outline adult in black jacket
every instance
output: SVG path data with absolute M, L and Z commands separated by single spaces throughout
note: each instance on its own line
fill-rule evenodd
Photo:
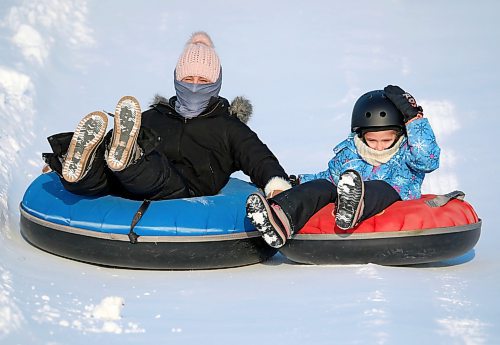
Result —
M 81 120 L 74 133 L 62 133 L 48 138 L 54 152 L 45 156 L 50 167 L 60 174 L 63 185 L 71 192 L 84 195 L 99 195 L 111 193 L 137 199 L 157 200 L 217 194 L 226 183 L 233 172 L 241 170 L 258 186 L 264 189 L 266 195 L 272 196 L 290 187 L 287 175 L 273 154 L 251 129 L 229 110 L 242 105 L 232 104 L 218 95 L 223 77 L 219 60 L 209 36 L 203 32 L 196 32 L 189 40 L 177 64 L 174 81 L 176 96 L 168 100 L 160 99 L 142 114 L 138 101 L 134 97 L 126 96 L 119 101 L 114 116 L 114 129 L 106 135 L 107 121 L 106 113 L 98 112 L 90 113 Z

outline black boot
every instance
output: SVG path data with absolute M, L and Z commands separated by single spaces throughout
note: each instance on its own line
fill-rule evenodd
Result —
M 363 212 L 364 184 L 361 176 L 356 170 L 348 170 L 341 175 L 337 188 L 338 199 L 336 205 L 335 219 L 338 227 L 343 230 L 347 230 L 355 226 Z
M 291 236 L 291 229 L 289 220 L 285 214 L 278 205 L 273 205 L 268 203 L 264 196 L 258 193 L 252 193 L 247 199 L 246 206 L 247 216 L 255 227 L 260 232 L 262 237 L 270 247 L 278 248 L 282 247 Z

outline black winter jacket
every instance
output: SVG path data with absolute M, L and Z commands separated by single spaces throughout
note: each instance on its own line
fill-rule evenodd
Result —
M 160 139 L 155 149 L 161 154 L 165 155 L 178 172 L 185 178 L 185 182 L 195 196 L 217 194 L 227 183 L 231 174 L 241 169 L 259 188 L 264 188 L 271 178 L 276 176 L 287 180 L 288 177 L 278 160 L 269 149 L 247 125 L 243 123 L 229 112 L 229 103 L 226 99 L 221 97 L 212 99 L 206 111 L 195 118 L 187 119 L 176 113 L 174 104 L 177 97 L 173 97 L 166 103 L 161 102 L 153 105 L 142 114 L 142 125 L 158 135 Z

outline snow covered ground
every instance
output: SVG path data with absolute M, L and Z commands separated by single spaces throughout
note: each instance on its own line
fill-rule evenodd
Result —
M 497 20 L 500 4 L 493 0 L 473 3 L 464 1 L 417 2 L 403 1 L 281 1 L 110 1 L 58 0 L 28 1 L 3 0 L 0 7 L 0 344 L 223 344 L 425 344 L 500 344 L 500 292 L 498 205 L 500 164 L 498 152 L 500 76 L 498 65 L 500 34 Z M 212 35 L 224 68 L 222 95 L 230 99 L 241 94 L 252 100 L 255 111 L 250 125 L 277 155 L 290 173 L 315 172 L 325 168 L 335 143 L 347 136 L 352 106 L 360 94 L 392 83 L 409 90 L 422 105 L 436 130 L 443 151 L 441 169 L 428 177 L 424 191 L 439 193 L 461 188 L 483 221 L 482 236 L 474 250 L 459 258 L 440 264 L 401 268 L 365 265 L 315 267 L 295 264 L 278 255 L 266 263 L 234 269 L 184 272 L 155 272 L 102 268 L 59 258 L 31 247 L 20 237 L 18 205 L 27 186 L 41 171 L 40 153 L 49 150 L 45 137 L 53 133 L 72 130 L 82 115 L 95 110 L 112 110 L 122 94 L 136 95 L 145 108 L 156 92 L 168 97 L 173 94 L 172 77 L 176 60 L 191 32 L 204 29 Z

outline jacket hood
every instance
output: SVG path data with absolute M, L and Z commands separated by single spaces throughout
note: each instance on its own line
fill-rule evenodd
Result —
M 236 96 L 230 104 L 229 111 L 231 115 L 236 117 L 243 123 L 247 124 L 250 119 L 253 112 L 253 106 L 249 100 L 242 96 Z M 151 105 L 161 104 L 166 105 L 170 105 L 169 100 L 162 95 L 156 94 L 152 100 Z

